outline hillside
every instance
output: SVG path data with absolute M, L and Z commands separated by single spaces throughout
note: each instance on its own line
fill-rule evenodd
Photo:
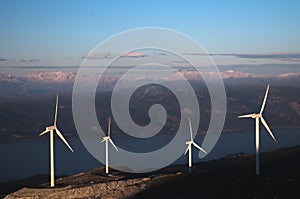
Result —
M 106 175 L 103 168 L 97 169 L 86 173 L 82 173 L 72 176 L 61 178 L 56 180 L 57 188 L 48 188 L 49 184 L 45 183 L 27 187 L 25 183 L 22 189 L 6 196 L 7 199 L 24 197 L 29 198 L 133 198 L 155 198 L 159 197 L 178 198 L 192 198 L 199 196 L 206 198 L 218 198 L 222 197 L 241 198 L 298 198 L 300 194 L 298 186 L 300 182 L 300 173 L 298 168 L 300 167 L 300 146 L 291 148 L 281 149 L 271 152 L 261 154 L 261 176 L 255 176 L 254 172 L 255 162 L 255 156 L 247 154 L 236 154 L 225 157 L 221 159 L 202 163 L 198 163 L 193 166 L 192 172 L 189 172 L 185 165 L 169 167 L 155 172 L 142 174 L 134 174 L 124 173 L 112 170 L 110 174 Z M 30 183 L 27 179 L 26 183 Z

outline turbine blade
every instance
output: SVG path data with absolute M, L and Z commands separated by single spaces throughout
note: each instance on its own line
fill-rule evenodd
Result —
M 251 118 L 253 114 L 246 114 L 248 115 L 243 115 L 237 117 L 239 118 Z
M 268 84 L 264 98 L 262 106 L 260 112 L 261 115 L 263 111 L 265 106 L 268 94 L 269 88 L 269 84 Z
M 108 137 L 110 137 L 111 125 L 111 117 L 109 117 L 108 120 Z
M 200 150 L 206 154 L 207 154 L 207 152 L 197 144 L 195 142 L 191 143 Z
M 264 126 L 270 135 L 277 144 L 277 141 L 270 129 L 263 117 L 261 117 L 261 120 Z
M 57 93 L 56 100 L 56 104 L 55 113 L 54 122 L 54 126 L 56 126 L 57 119 L 58 105 L 58 95 Z
M 102 143 L 106 140 L 103 138 L 104 139 L 100 142 Z
M 74 151 L 65 139 L 61 133 L 58 129 L 59 128 L 55 128 L 56 133 L 60 138 L 67 146 L 73 153 Z
M 109 139 L 110 143 L 112 144 L 115 149 L 119 152 L 118 148 L 116 146 L 110 138 Z
M 192 135 L 192 127 L 190 117 L 189 119 L 189 126 L 190 134 L 191 142 L 193 140 Z
M 184 154 L 185 156 L 186 154 L 191 147 L 191 145 L 189 144 Z
M 47 130 L 46 130 L 44 131 L 43 132 L 38 135 L 41 136 L 51 131 Z

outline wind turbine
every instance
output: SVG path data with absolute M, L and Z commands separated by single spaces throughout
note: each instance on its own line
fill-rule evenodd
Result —
M 208 153 L 203 149 L 199 146 L 199 145 L 194 142 L 192 135 L 192 130 L 191 121 L 189 117 L 189 122 L 190 136 L 191 140 L 186 142 L 186 143 L 188 146 L 184 154 L 185 156 L 186 154 L 189 150 L 189 167 L 193 166 L 192 165 L 192 145 L 193 145 L 200 150 L 205 153 Z
M 104 142 L 105 140 L 106 150 L 106 173 L 110 172 L 108 170 L 108 163 L 109 165 L 108 160 L 108 143 L 109 141 L 118 152 L 119 152 L 119 151 L 116 146 L 113 142 L 111 138 L 110 137 L 110 133 L 111 121 L 111 117 L 109 117 L 108 120 L 108 135 L 102 138 L 104 139 L 100 142 Z
M 39 134 L 39 136 L 41 136 L 49 132 L 50 132 L 50 165 L 51 169 L 50 186 L 53 187 L 55 186 L 54 175 L 54 142 L 53 144 L 54 138 L 54 129 L 56 133 L 60 138 L 67 146 L 73 153 L 74 151 L 65 139 L 57 127 L 56 122 L 57 124 L 57 120 L 58 104 L 58 94 L 56 97 L 56 106 L 55 113 L 54 122 L 53 126 L 46 127 L 46 130 Z
M 239 116 L 237 117 L 240 118 L 251 118 L 255 119 L 256 131 L 255 135 L 256 151 L 256 175 L 258 175 L 260 174 L 259 161 L 259 150 L 260 140 L 259 125 L 259 121 L 261 121 L 263 125 L 266 129 L 275 142 L 277 143 L 276 139 L 275 138 L 265 120 L 262 116 L 262 112 L 263 113 L 267 98 L 269 89 L 269 84 L 268 84 L 264 98 L 261 108 L 259 113 L 255 113 Z

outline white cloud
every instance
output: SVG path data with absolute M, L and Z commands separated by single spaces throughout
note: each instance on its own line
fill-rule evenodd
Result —
M 144 57 L 148 56 L 148 55 L 142 52 L 129 52 L 124 54 L 123 54 L 119 57 L 126 58 L 137 58 Z

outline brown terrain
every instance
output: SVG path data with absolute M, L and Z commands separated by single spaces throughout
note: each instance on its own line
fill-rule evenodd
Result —
M 255 156 L 241 153 L 232 155 L 216 160 L 194 164 L 193 168 L 189 171 L 186 165 L 172 166 L 152 173 L 136 174 L 125 173 L 114 170 L 111 170 L 110 174 L 106 175 L 103 168 L 98 169 L 88 172 L 66 177 L 62 177 L 56 180 L 56 188 L 49 188 L 48 176 L 38 176 L 22 181 L 18 181 L 1 185 L 1 191 L 4 197 L 8 199 L 13 198 L 199 198 L 286 198 L 300 198 L 300 174 L 299 170 L 300 166 L 300 146 L 290 148 L 282 149 L 261 154 L 261 176 L 255 176 Z M 20 189 L 5 196 L 5 188 L 11 190 L 20 188 Z

